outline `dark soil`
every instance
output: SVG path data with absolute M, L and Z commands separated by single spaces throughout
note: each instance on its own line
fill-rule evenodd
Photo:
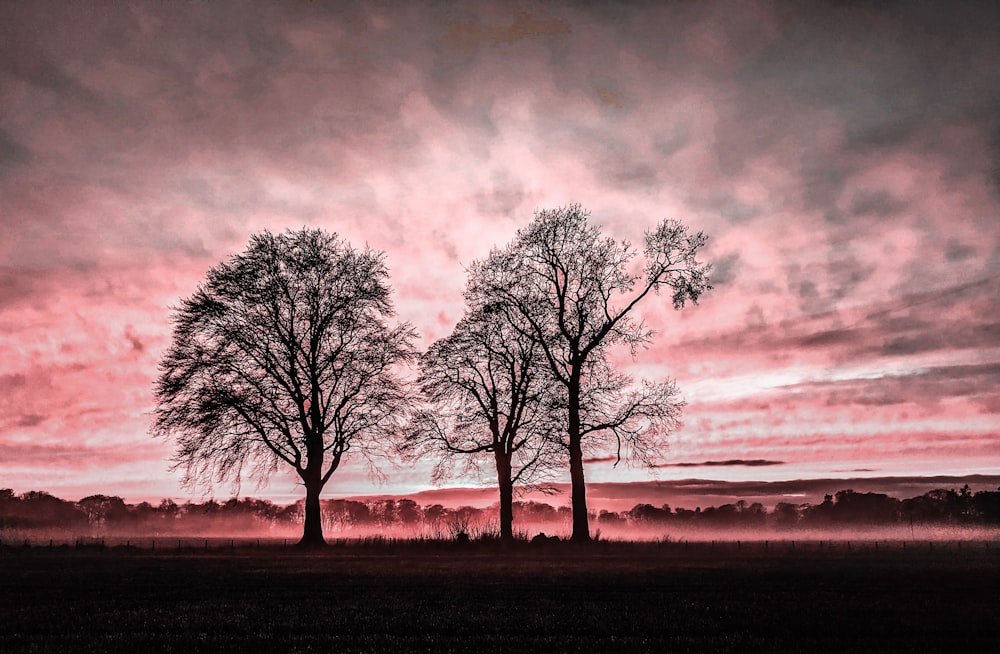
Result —
M 509 547 L 439 544 L 340 546 L 313 553 L 279 547 L 149 552 L 120 548 L 0 548 L 0 652 L 364 651 L 369 652 L 602 652 L 665 651 L 859 652 L 1000 651 L 1000 550 L 973 546 L 928 549 L 868 548 L 839 549 L 778 546 L 735 549 L 705 545 L 597 543 L 585 548 L 563 543 Z

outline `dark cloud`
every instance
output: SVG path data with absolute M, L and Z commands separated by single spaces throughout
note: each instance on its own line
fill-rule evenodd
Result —
M 610 88 L 602 86 L 595 86 L 593 89 L 598 98 L 603 104 L 619 109 L 624 108 L 624 99 L 620 93 Z
M 949 262 L 960 262 L 970 258 L 976 254 L 976 249 L 973 247 L 960 242 L 956 239 L 949 239 L 946 245 L 945 255 Z
M 818 311 L 827 309 L 829 305 L 822 300 L 816 282 L 809 279 L 805 279 L 800 281 L 797 281 L 793 289 L 800 299 L 800 306 L 804 313 L 812 313 Z
M 712 263 L 711 280 L 713 287 L 720 286 L 728 284 L 734 280 L 738 272 L 740 263 L 740 255 L 737 251 L 715 259 Z
M 875 347 L 862 349 L 856 354 L 865 355 L 875 352 L 889 356 L 908 355 L 933 351 L 973 350 L 991 347 L 998 337 L 998 323 L 992 318 L 999 302 L 985 297 L 976 302 L 981 305 L 982 314 L 969 318 L 952 315 L 948 308 L 956 300 L 948 299 L 938 303 L 925 302 L 902 309 L 894 316 L 878 314 L 871 320 L 877 327 L 876 335 L 880 335 L 881 339 Z
M 716 191 L 706 196 L 694 195 L 690 200 L 693 205 L 716 214 L 734 224 L 745 223 L 763 214 L 764 210 L 758 206 L 742 202 L 730 193 Z
M 663 468 L 678 468 L 701 467 L 732 467 L 736 466 L 755 467 L 759 467 L 785 465 L 786 462 L 761 459 L 746 460 L 740 459 L 730 459 L 732 460 L 718 461 L 686 462 L 660 464 L 654 467 Z
M 813 333 L 797 339 L 795 346 L 805 348 L 828 348 L 831 346 L 855 345 L 864 340 L 860 330 L 854 329 L 832 329 Z
M 1000 314 L 1000 296 L 993 293 L 997 280 L 991 278 L 959 284 L 948 288 L 908 296 L 904 299 L 860 307 L 861 313 L 819 312 L 783 322 L 780 329 L 768 327 L 760 309 L 751 310 L 744 322 L 726 331 L 686 339 L 676 345 L 686 352 L 714 352 L 718 356 L 739 357 L 751 352 L 761 356 L 786 356 L 807 351 L 824 356 L 831 363 L 855 365 L 869 362 L 876 370 L 882 357 L 897 357 L 933 353 L 974 352 L 994 347 L 1000 340 L 1000 324 L 993 317 Z M 793 290 L 803 306 L 821 310 L 835 305 L 821 298 L 818 284 L 805 278 Z M 950 307 L 963 306 L 972 301 L 978 306 L 972 315 L 951 312 Z M 842 292 L 843 297 L 850 298 L 850 293 Z
M 8 133 L 0 128 L 0 175 L 7 169 L 11 169 L 29 163 L 31 159 L 31 154 L 30 150 L 18 142 Z
M 33 427 L 38 425 L 47 420 L 45 416 L 37 414 L 27 414 L 20 416 L 15 420 L 14 425 L 18 427 Z
M 450 260 L 455 261 L 459 261 L 459 254 L 452 240 L 449 235 L 436 229 L 431 235 L 435 240 L 438 245 Z
M 691 132 L 690 127 L 681 123 L 675 123 L 671 128 L 657 135 L 653 140 L 654 148 L 656 152 L 664 157 L 670 157 L 691 143 Z
M 969 2 L 956 4 L 932 3 L 904 7 L 849 7 L 818 4 L 810 12 L 810 20 L 804 22 L 788 4 L 782 7 L 787 27 L 758 57 L 749 61 L 743 72 L 747 84 L 757 83 L 815 106 L 834 107 L 846 118 L 850 142 L 863 148 L 892 146 L 906 139 L 912 130 L 930 118 L 960 119 L 970 108 L 996 97 L 1000 84 L 985 62 L 996 61 L 999 41 L 994 30 L 985 27 L 1000 18 L 996 7 Z
M 619 457 L 613 456 L 604 456 L 602 457 L 589 457 L 584 459 L 584 464 L 593 464 L 600 463 L 617 462 Z
M 5 394 L 17 388 L 22 387 L 27 383 L 27 378 L 24 374 L 18 373 L 14 373 L 12 374 L 4 374 L 0 375 L 0 394 Z
M 5 308 L 32 298 L 35 290 L 36 275 L 27 273 L 21 269 L 8 267 L 0 267 L 0 308 Z
M 58 64 L 28 41 L 24 40 L 9 49 L 0 70 L 18 79 L 50 92 L 63 102 L 71 102 L 78 108 L 93 110 L 103 108 L 105 104 L 101 97 L 67 72 L 64 67 Z
M 124 335 L 131 348 L 135 352 L 141 352 L 145 349 L 145 345 L 141 339 L 135 334 L 134 329 L 132 325 L 127 325 L 125 329 Z
M 994 128 L 992 137 L 990 141 L 991 164 L 989 173 L 997 199 L 1000 199 L 1000 124 Z
M 447 22 L 448 27 L 439 44 L 445 49 L 463 54 L 470 54 L 485 45 L 493 46 L 510 45 L 522 39 L 568 35 L 572 32 L 570 24 L 566 20 L 534 13 L 518 8 L 509 24 L 481 24 L 471 20 L 451 20 Z
M 853 216 L 861 217 L 870 216 L 881 218 L 897 214 L 906 208 L 893 194 L 886 190 L 874 190 L 864 189 L 855 193 L 851 201 L 850 212 Z
M 800 400 L 810 396 L 824 401 L 827 406 L 882 406 L 910 404 L 920 407 L 932 406 L 949 399 L 968 398 L 979 400 L 985 396 L 993 395 L 1000 384 L 1000 363 L 970 365 L 955 365 L 931 367 L 904 374 L 881 376 L 875 379 L 864 378 L 800 383 L 795 388 Z
M 828 293 L 834 304 L 838 304 L 840 300 L 851 297 L 854 293 L 858 286 L 870 279 L 877 270 L 878 266 L 874 263 L 864 263 L 852 254 L 845 257 L 830 257 L 827 266 L 828 285 L 829 289 Z
M 70 444 L 61 445 L 49 444 L 32 444 L 32 451 L 34 455 L 31 462 L 25 462 L 27 467 L 32 467 L 32 462 L 40 462 L 57 463 L 62 466 L 67 467 L 92 466 L 104 469 L 111 465 L 119 463 L 124 460 L 132 460 L 141 459 L 143 453 L 134 448 L 98 447 L 75 446 Z M 0 461 L 23 460 L 24 454 L 21 447 L 0 442 Z M 37 483 L 47 486 L 43 480 L 39 479 Z
M 489 188 L 477 190 L 474 196 L 476 207 L 482 214 L 514 217 L 519 211 L 523 211 L 528 194 L 522 184 L 504 171 L 496 171 L 493 176 L 493 183 Z

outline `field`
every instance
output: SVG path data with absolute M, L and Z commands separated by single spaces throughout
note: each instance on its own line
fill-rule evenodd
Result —
M 986 542 L 901 544 L 798 543 L 673 543 L 520 544 L 503 550 L 494 544 L 433 543 L 341 545 L 313 554 L 274 544 L 215 543 L 209 548 L 44 547 L 0 547 L 0 652 L 368 651 L 373 652 L 526 651 L 789 651 L 1000 651 L 1000 547 Z

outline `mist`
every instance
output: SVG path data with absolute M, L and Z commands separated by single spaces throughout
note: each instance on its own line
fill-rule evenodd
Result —
M 959 489 L 935 489 L 903 500 L 881 493 L 841 490 L 817 503 L 778 502 L 770 506 L 744 500 L 696 509 L 639 503 L 622 511 L 601 509 L 590 514 L 594 537 L 601 541 L 683 543 L 689 542 L 898 541 L 988 541 L 1000 538 L 1000 491 L 973 491 L 966 485 Z M 71 503 L 39 490 L 16 494 L 10 489 L 0 490 L 0 537 L 3 543 L 130 544 L 177 541 L 177 548 L 199 539 L 207 549 L 210 541 L 281 543 L 295 542 L 302 534 L 303 501 L 281 506 L 267 500 L 248 498 L 178 504 L 171 500 L 128 504 L 116 496 L 92 495 Z M 327 541 L 349 543 L 408 541 L 494 542 L 500 540 L 499 504 L 485 506 L 421 504 L 410 498 L 325 499 L 322 503 L 322 528 Z M 531 541 L 540 535 L 566 540 L 572 532 L 571 507 L 532 500 L 515 502 L 513 530 L 517 540 Z

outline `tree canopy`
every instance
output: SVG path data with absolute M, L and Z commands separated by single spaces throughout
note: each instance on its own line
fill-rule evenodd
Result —
M 518 233 L 513 242 L 471 266 L 467 302 L 490 307 L 512 315 L 511 323 L 539 345 L 553 377 L 565 390 L 566 445 L 569 455 L 574 521 L 573 540 L 590 540 L 583 465 L 583 440 L 588 434 L 613 433 L 642 460 L 648 457 L 651 445 L 641 435 L 663 435 L 675 427 L 681 405 L 672 384 L 647 385 L 637 393 L 622 396 L 623 380 L 603 368 L 608 347 L 623 343 L 634 353 L 649 341 L 653 333 L 631 314 L 647 296 L 668 290 L 676 310 L 697 299 L 711 288 L 708 277 L 710 266 L 697 261 L 697 254 L 707 240 L 703 232 L 692 233 L 678 220 L 665 220 L 645 235 L 644 265 L 636 267 L 633 262 L 640 253 L 628 243 L 603 236 L 599 226 L 589 221 L 589 213 L 577 204 L 562 208 L 537 212 L 533 221 Z M 604 414 L 607 421 L 587 419 Z
M 556 399 L 553 385 L 538 344 L 513 327 L 503 313 L 476 307 L 469 310 L 449 336 L 434 343 L 420 358 L 419 386 L 429 406 L 419 413 L 404 448 L 412 456 L 429 451 L 440 456 L 434 471 L 435 480 L 441 480 L 449 474 L 456 460 L 462 460 L 464 471 L 477 470 L 487 457 L 494 464 L 500 497 L 500 531 L 502 540 L 513 541 L 513 493 L 515 484 L 531 484 L 547 478 L 563 455 L 553 438 L 558 427 L 552 412 Z
M 284 464 L 291 467 L 303 481 L 307 496 L 303 544 L 323 543 L 319 510 L 319 493 L 350 451 L 370 459 L 386 449 L 388 441 L 405 420 L 411 399 L 395 366 L 412 358 L 414 332 L 409 324 L 390 326 L 387 321 L 394 313 L 383 254 L 369 250 L 356 250 L 335 235 L 318 230 L 303 229 L 276 235 L 266 232 L 252 237 L 247 250 L 208 271 L 205 282 L 174 313 L 173 342 L 162 359 L 155 391 L 157 403 L 153 433 L 176 439 L 175 466 L 184 471 L 185 484 L 238 481 L 245 472 L 262 481 Z

